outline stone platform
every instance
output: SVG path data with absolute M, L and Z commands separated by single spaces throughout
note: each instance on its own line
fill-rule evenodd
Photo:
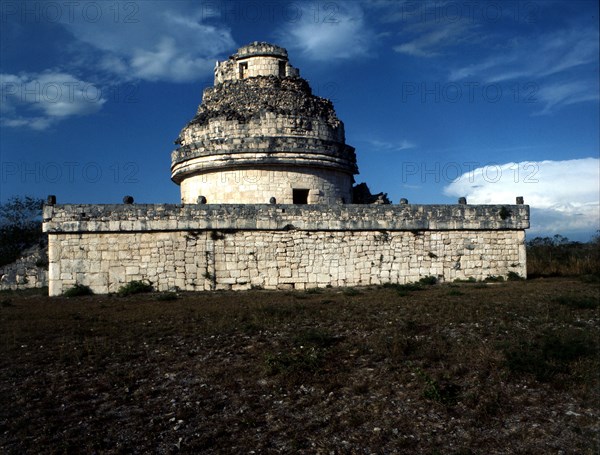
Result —
M 59 295 L 74 284 L 89 285 L 95 293 L 116 292 L 120 286 L 135 280 L 149 280 L 157 290 L 203 290 L 264 288 L 269 289 L 305 289 L 313 287 L 364 285 L 413 282 L 427 276 L 435 276 L 440 282 L 471 278 L 481 280 L 491 276 L 507 276 L 511 272 L 526 277 L 525 231 L 529 226 L 529 207 L 525 205 L 256 205 L 213 205 L 125 204 L 121 205 L 48 205 L 44 207 L 44 230 L 49 236 L 49 295 Z

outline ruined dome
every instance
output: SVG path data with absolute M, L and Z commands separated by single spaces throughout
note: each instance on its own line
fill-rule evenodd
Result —
M 209 203 L 268 203 L 273 198 L 278 203 L 331 203 L 351 202 L 353 176 L 357 171 L 354 148 L 345 144 L 344 125 L 338 118 L 330 101 L 313 95 L 308 82 L 300 77 L 298 70 L 289 64 L 286 49 L 271 44 L 256 42 L 241 48 L 225 62 L 217 62 L 215 69 L 214 87 L 205 88 L 202 101 L 195 116 L 182 130 L 176 142 L 178 147 L 172 154 L 171 179 L 181 186 L 181 199 L 183 203 L 195 203 L 200 199 Z

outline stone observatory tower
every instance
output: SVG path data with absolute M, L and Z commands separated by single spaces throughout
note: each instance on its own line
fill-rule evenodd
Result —
M 308 82 L 299 76 L 299 70 L 290 65 L 286 49 L 268 43 L 256 42 L 241 48 L 226 61 L 216 63 L 213 87 L 205 88 L 202 101 L 195 116 L 182 130 L 176 142 L 178 147 L 172 154 L 171 179 L 181 187 L 181 201 L 185 204 L 203 203 L 216 204 L 265 204 L 271 202 L 286 204 L 335 204 L 352 202 L 353 175 L 358 173 L 354 148 L 345 143 L 344 125 L 337 117 L 331 101 L 313 95 Z

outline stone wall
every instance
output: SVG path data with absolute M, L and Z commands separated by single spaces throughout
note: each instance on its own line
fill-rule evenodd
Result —
M 260 76 L 237 81 L 229 81 L 204 90 L 202 103 L 195 116 L 181 131 L 176 141 L 178 147 L 172 152 L 171 179 L 181 186 L 181 202 L 194 204 L 201 195 L 213 203 L 266 203 L 271 196 L 288 201 L 287 190 L 281 196 L 278 188 L 273 188 L 272 176 L 279 181 L 282 172 L 290 172 L 306 181 L 303 185 L 318 196 L 314 200 L 320 203 L 335 203 L 342 197 L 347 202 L 351 202 L 353 175 L 358 172 L 354 148 L 345 143 L 344 125 L 337 117 L 330 101 L 314 96 L 307 82 L 299 78 L 280 78 L 272 76 Z M 211 183 L 223 179 L 218 173 L 228 174 L 242 168 L 264 170 L 269 166 L 272 170 L 268 178 L 255 180 L 250 187 L 239 187 L 234 179 L 225 196 L 222 186 Z M 290 185 L 281 181 L 275 185 L 289 189 Z M 332 187 L 330 183 L 335 181 L 344 186 Z M 311 173 L 317 175 L 312 180 L 305 176 Z
M 441 281 L 472 278 L 480 280 L 492 276 L 507 276 L 510 271 L 526 277 L 524 231 L 529 225 L 529 207 L 522 205 L 491 206 L 443 205 L 330 206 L 260 205 L 65 205 L 44 207 L 44 229 L 49 235 L 49 293 L 57 296 L 76 283 L 90 286 L 97 293 L 116 292 L 121 285 L 134 280 L 150 280 L 157 290 L 180 289 L 184 290 L 247 289 L 253 286 L 269 289 L 301 289 L 329 286 L 358 286 L 371 284 L 412 282 L 426 276 L 435 276 Z
M 42 242 L 42 244 L 33 246 L 24 251 L 19 259 L 13 263 L 0 267 L 0 290 L 17 290 L 35 288 L 40 288 L 48 285 L 48 265 L 47 246 L 46 242 Z
M 227 61 L 221 62 L 217 62 L 215 69 L 215 77 L 214 81 L 215 85 L 228 81 L 260 76 L 293 77 L 299 77 L 299 70 L 289 64 L 287 52 L 284 48 L 266 43 L 255 43 L 240 48 L 237 53 L 231 56 Z
M 277 202 L 283 204 L 293 204 L 293 189 L 310 189 L 307 203 L 312 204 L 332 204 L 351 201 L 352 177 L 348 174 L 326 169 L 315 169 L 309 173 L 290 168 L 279 168 L 267 168 L 260 170 L 239 168 L 220 172 L 207 172 L 185 179 L 181 184 L 181 197 L 183 203 L 197 203 L 198 194 L 204 196 L 208 203 L 223 204 L 242 202 L 248 204 L 265 204 L 269 202 L 271 197 L 275 197 Z

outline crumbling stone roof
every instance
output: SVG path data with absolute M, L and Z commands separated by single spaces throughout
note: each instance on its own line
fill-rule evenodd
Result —
M 205 90 L 202 103 L 199 107 L 195 117 L 190 121 L 188 125 L 196 124 L 201 125 L 207 124 L 209 119 L 221 117 L 231 120 L 235 119 L 243 123 L 260 116 L 261 112 L 271 112 L 282 115 L 291 115 L 309 118 L 320 118 L 333 128 L 339 127 L 341 123 L 336 115 L 331 101 L 314 95 L 307 81 L 301 78 L 280 78 L 273 76 L 259 76 L 242 80 L 228 81 Z
M 181 131 L 175 143 L 177 147 L 171 154 L 171 179 L 177 183 L 197 174 L 243 167 L 247 169 L 270 167 L 293 167 L 307 174 L 317 170 L 327 169 L 352 176 L 358 173 L 355 150 L 345 143 L 344 125 L 337 116 L 331 101 L 313 94 L 308 82 L 299 76 L 299 70 L 289 64 L 286 50 L 272 44 L 256 42 L 241 48 L 225 62 L 216 62 L 214 86 L 204 89 L 202 102 L 195 115 Z

